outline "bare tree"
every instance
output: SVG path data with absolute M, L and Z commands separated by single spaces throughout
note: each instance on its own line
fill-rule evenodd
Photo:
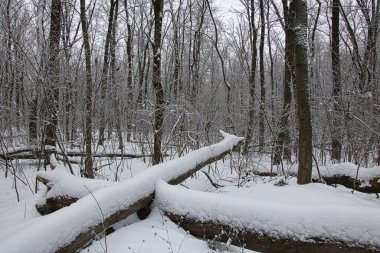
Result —
M 297 110 L 299 126 L 299 164 L 297 181 L 299 184 L 303 184 L 311 182 L 312 168 L 312 136 L 311 117 L 309 101 L 309 94 L 308 57 L 307 24 L 308 23 L 307 2 L 302 0 L 293 0 L 294 4 L 295 26 L 295 52 L 296 78 Z
M 161 43 L 162 29 L 163 7 L 163 0 L 152 0 L 154 12 L 154 23 L 155 29 L 154 29 L 153 52 L 153 74 L 152 85 L 155 90 L 155 96 L 156 100 L 155 107 L 154 135 L 154 147 L 153 164 L 159 164 L 162 160 L 162 155 L 161 146 L 163 133 L 164 107 L 165 107 L 164 94 L 163 86 L 161 80 Z
M 289 125 L 289 117 L 291 106 L 291 102 L 292 98 L 291 89 L 295 80 L 294 51 L 294 15 L 290 15 L 294 12 L 294 4 L 292 1 L 289 6 L 287 0 L 282 1 L 283 6 L 283 10 L 285 22 L 284 30 L 285 32 L 285 62 L 284 66 L 283 97 L 284 101 L 283 102 L 282 112 L 279 124 L 280 125 L 280 129 L 277 136 L 276 143 L 274 158 L 274 164 L 279 164 L 281 163 L 280 159 L 283 158 L 289 161 L 291 158 L 291 150 L 289 146 L 290 142 Z
M 339 126 L 341 123 L 342 117 L 340 117 L 342 112 L 343 107 L 341 99 L 341 94 L 342 90 L 341 86 L 340 63 L 340 51 L 339 47 L 340 41 L 339 16 L 340 9 L 339 4 L 339 0 L 332 0 L 332 14 L 331 37 L 331 55 L 332 63 L 333 85 L 333 104 L 334 114 L 331 137 L 332 135 L 332 149 L 331 158 L 334 160 L 339 162 L 341 160 L 342 140 L 342 136 L 341 131 Z
M 45 139 L 44 141 L 45 145 L 51 146 L 55 148 L 56 144 L 56 134 L 58 123 L 57 114 L 58 110 L 59 88 L 59 74 L 60 70 L 59 57 L 60 31 L 61 32 L 61 0 L 53 0 L 52 3 L 51 10 L 49 42 L 49 60 L 47 75 L 49 85 L 45 90 L 46 94 L 44 106 L 46 111 L 46 120 Z M 51 151 L 50 147 L 45 150 L 47 150 L 45 158 L 45 164 L 49 163 Z
M 102 72 L 101 76 L 100 85 L 101 92 L 100 94 L 102 103 L 100 107 L 100 123 L 99 134 L 98 145 L 104 145 L 104 133 L 106 125 L 105 104 L 106 100 L 107 88 L 107 83 L 109 75 L 109 62 L 110 48 L 112 32 L 113 23 L 114 13 L 115 6 L 117 1 L 113 0 L 110 0 L 110 8 L 108 20 L 108 25 L 105 43 L 104 49 L 103 64 Z
M 248 16 L 249 20 L 250 33 L 251 55 L 251 62 L 249 80 L 249 92 L 250 96 L 249 101 L 249 119 L 246 136 L 245 144 L 243 150 L 243 154 L 247 154 L 252 141 L 254 125 L 255 117 L 255 108 L 254 110 L 255 102 L 255 78 L 256 74 L 257 54 L 257 49 L 256 45 L 257 41 L 257 29 L 255 23 L 255 11 L 254 0 L 251 0 L 249 5 L 246 6 Z
M 265 98 L 266 94 L 265 87 L 265 79 L 264 56 L 265 34 L 265 13 L 264 4 L 263 0 L 259 0 L 260 12 L 261 29 L 260 36 L 259 54 L 260 88 L 260 100 L 259 123 L 259 150 L 261 153 L 264 149 L 265 145 L 265 120 L 264 116 L 265 110 Z
M 128 68 L 127 85 L 128 89 L 127 98 L 127 104 L 128 108 L 127 115 L 127 124 L 128 126 L 127 141 L 130 141 L 132 128 L 132 123 L 133 115 L 132 115 L 134 107 L 133 102 L 133 86 L 132 79 L 133 75 L 132 56 L 133 52 L 132 51 L 133 47 L 132 42 L 133 36 L 133 32 L 129 14 L 127 0 L 124 0 L 124 4 L 126 17 L 127 27 L 127 39 L 126 43 L 127 59 Z
M 85 113 L 85 136 L 86 148 L 85 171 L 85 176 L 89 178 L 94 178 L 93 164 L 92 155 L 92 81 L 91 58 L 91 52 L 89 40 L 89 36 L 87 23 L 86 12 L 85 0 L 80 0 L 80 15 L 83 37 L 83 42 L 85 51 L 86 73 L 86 90 Z

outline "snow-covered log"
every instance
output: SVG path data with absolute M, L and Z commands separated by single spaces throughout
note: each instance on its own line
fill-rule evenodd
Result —
M 327 184 L 332 185 L 340 184 L 348 188 L 354 189 L 357 191 L 365 193 L 373 193 L 377 194 L 380 193 L 380 179 L 379 177 L 366 180 L 359 180 L 361 179 L 356 180 L 356 179 L 346 175 L 334 175 L 332 176 L 324 176 L 322 177 Z
M 356 191 L 367 193 L 380 193 L 380 167 L 376 166 L 371 168 L 360 167 L 358 170 L 358 165 L 349 162 L 343 163 L 337 163 L 332 165 L 324 166 L 319 166 L 319 172 L 315 166 L 313 169 L 312 175 L 312 179 L 315 183 L 319 181 L 319 175 L 328 185 L 334 185 L 339 184 L 352 189 Z M 275 172 L 270 173 L 270 171 L 264 167 L 265 168 L 259 168 L 259 170 L 254 172 L 256 174 L 260 176 L 275 176 L 279 174 Z M 292 166 L 287 173 L 293 176 L 297 177 L 297 166 Z
M 263 252 L 369 252 L 373 250 L 380 250 L 380 223 L 375 221 L 380 220 L 380 214 L 377 206 L 363 208 L 359 206 L 348 209 L 343 206 L 327 204 L 323 205 L 296 204 L 290 204 L 260 201 L 221 195 L 216 193 L 200 192 L 186 189 L 182 187 L 169 185 L 163 181 L 158 181 L 156 188 L 155 205 L 165 212 L 167 216 L 195 236 L 228 241 L 236 245 Z
M 47 186 L 47 192 L 44 200 L 36 204 L 37 210 L 42 214 L 48 214 L 70 205 L 79 199 L 88 195 L 91 193 L 103 188 L 115 185 L 118 183 L 103 180 L 83 178 L 72 175 L 67 168 L 59 164 L 53 171 L 41 171 L 37 172 L 37 180 L 41 182 Z
M 380 177 L 377 175 L 376 177 L 363 179 L 357 179 L 348 175 L 343 174 L 323 175 L 322 173 L 321 177 L 326 184 L 331 185 L 342 185 L 346 187 L 351 189 L 355 189 L 355 191 L 366 193 L 374 193 L 378 195 L 380 192 Z M 279 173 L 261 172 L 257 173 L 257 175 L 262 176 L 277 176 Z M 319 178 L 313 177 L 312 182 L 320 182 Z M 289 173 L 289 175 L 297 177 L 297 174 L 293 173 Z
M 4 160 L 27 159 L 35 159 L 42 158 L 43 152 L 39 147 L 35 146 L 23 146 L 21 147 L 11 148 L 4 152 L 0 152 L 0 158 Z M 152 157 L 152 154 L 143 154 L 121 153 L 109 153 L 105 152 L 103 153 L 95 153 L 91 156 L 101 158 L 135 158 L 148 157 Z M 54 153 L 61 156 L 65 155 L 69 157 L 84 157 L 87 155 L 81 151 L 66 151 L 65 154 L 63 152 L 52 147 L 52 150 L 55 150 Z
M 21 146 L 19 147 L 9 148 L 4 151 L 0 152 L 0 158 L 4 160 L 24 159 L 28 159 L 36 157 L 40 155 L 40 153 L 37 146 Z
M 224 138 L 221 142 L 194 151 L 180 158 L 161 164 L 156 165 L 142 172 L 131 179 L 103 189 L 94 192 L 80 199 L 69 207 L 63 208 L 51 214 L 37 218 L 33 220 L 16 234 L 10 236 L 4 241 L 0 243 L 0 252 L 41 252 L 73 252 L 82 247 L 95 236 L 103 233 L 108 227 L 130 215 L 149 203 L 152 199 L 154 192 L 157 179 L 160 178 L 172 184 L 176 184 L 181 182 L 198 170 L 206 165 L 224 157 L 241 143 L 245 138 L 238 137 L 221 132 Z

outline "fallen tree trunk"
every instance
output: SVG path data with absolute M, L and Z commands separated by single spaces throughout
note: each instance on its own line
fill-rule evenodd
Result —
M 213 240 L 228 241 L 235 245 L 262 252 L 369 252 L 380 249 L 380 223 L 373 221 L 380 220 L 380 215 L 377 206 L 363 208 L 350 206 L 349 210 L 344 211 L 337 205 L 326 204 L 317 206 L 308 204 L 287 204 L 232 197 L 214 193 L 193 191 L 181 187 L 169 185 L 163 181 L 159 181 L 156 186 L 156 192 L 155 203 L 157 207 L 165 212 L 168 217 L 195 236 L 207 238 Z
M 356 179 L 348 175 L 340 174 L 334 174 L 332 175 L 321 175 L 321 177 L 326 184 L 335 186 L 337 184 L 345 186 L 347 188 L 354 189 L 359 192 L 365 193 L 369 193 L 380 194 L 380 177 L 374 177 L 370 179 L 366 180 L 360 179 Z M 262 176 L 278 176 L 278 173 L 272 172 L 274 173 L 266 172 L 258 172 L 257 175 Z M 314 182 L 320 182 L 320 179 L 314 178 L 311 180 Z M 289 173 L 292 176 L 297 177 L 297 174 Z
M 86 196 L 95 191 L 118 184 L 117 182 L 113 182 L 96 179 L 82 178 L 71 174 L 65 166 L 58 166 L 52 171 L 38 171 L 36 179 L 47 186 L 47 191 L 45 197 L 45 201 L 41 201 L 35 205 L 40 214 L 45 215 L 54 212 L 75 202 L 79 199 Z
M 297 253 L 305 253 L 303 252 L 314 253 L 328 252 L 331 253 L 357 253 L 374 252 L 374 250 L 358 247 L 352 247 L 345 245 L 340 242 L 330 243 L 321 241 L 319 242 L 309 242 L 295 241 L 288 239 L 280 239 L 265 235 L 252 231 L 240 230 L 233 227 L 212 222 L 199 222 L 201 221 L 170 213 L 164 213 L 167 217 L 194 236 L 214 241 L 228 242 L 239 247 L 248 249 L 264 253 L 284 253 L 288 252 Z
M 0 158 L 4 160 L 27 159 L 36 159 L 43 158 L 43 153 L 38 147 L 32 146 L 27 146 L 25 147 L 20 147 L 11 149 L 4 153 L 0 153 Z M 119 153 L 94 153 L 91 157 L 106 158 L 133 158 L 152 157 L 152 154 L 141 154 Z M 83 152 L 79 151 L 69 151 L 65 152 L 65 154 L 61 151 L 56 151 L 53 152 L 57 155 L 72 157 L 84 157 L 87 155 Z
M 331 176 L 324 176 L 322 177 L 326 183 L 330 185 L 334 185 L 339 184 L 351 189 L 353 189 L 360 192 L 367 193 L 373 193 L 377 194 L 380 193 L 380 178 L 373 178 L 368 180 L 368 181 L 361 180 L 357 180 L 354 178 L 349 177 L 351 176 L 341 175 L 335 175 Z
M 63 208 L 51 214 L 36 219 L 16 234 L 9 237 L 5 241 L 0 243 L 0 252 L 74 252 L 82 247 L 92 239 L 94 235 L 102 234 L 111 225 L 125 218 L 148 204 L 152 199 L 154 193 L 156 180 L 160 177 L 167 182 L 174 184 L 180 183 L 195 172 L 205 166 L 222 158 L 240 145 L 244 138 L 238 137 L 221 132 L 224 138 L 221 142 L 194 151 L 180 158 L 161 164 L 156 165 L 142 172 L 133 178 L 117 184 L 113 186 L 98 190 L 85 197 L 80 199 L 69 207 Z M 38 227 L 38 233 L 35 232 Z
M 7 157 L 15 155 L 22 153 L 31 152 L 35 152 L 39 149 L 38 148 L 37 146 L 23 146 L 21 147 L 10 148 L 5 151 L 7 152 L 0 152 L 0 158 L 4 159 L 5 161 L 7 158 Z
M 134 158 L 151 157 L 154 155 L 150 154 L 137 154 L 119 153 L 96 153 L 91 156 L 93 157 L 98 157 L 117 158 Z M 85 157 L 86 155 L 85 153 L 73 151 L 69 151 L 65 153 L 67 156 L 76 157 Z M 61 152 L 57 152 L 58 155 L 62 155 L 62 153 Z

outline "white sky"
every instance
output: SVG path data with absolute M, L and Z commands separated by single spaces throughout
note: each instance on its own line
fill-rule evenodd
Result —
M 235 10 L 243 11 L 243 6 L 240 2 L 240 0 L 215 0 L 213 4 L 213 6 L 217 7 L 218 11 L 218 16 L 225 18 L 225 21 L 234 23 L 236 20 L 237 15 Z

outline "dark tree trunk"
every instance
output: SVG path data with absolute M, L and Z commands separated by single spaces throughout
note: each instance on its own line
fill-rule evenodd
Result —
M 47 94 L 44 106 L 46 111 L 46 121 L 45 138 L 44 142 L 45 146 L 51 146 L 48 148 L 46 148 L 47 151 L 45 155 L 45 164 L 48 164 L 50 159 L 49 158 L 51 153 L 52 147 L 55 148 L 56 142 L 56 134 L 58 122 L 57 117 L 58 108 L 59 90 L 59 73 L 60 69 L 59 58 L 59 49 L 61 26 L 61 0 L 53 0 L 51 8 L 51 21 L 49 39 L 49 59 L 48 70 L 47 74 L 48 82 Z
M 290 161 L 291 159 L 290 138 L 289 129 L 289 117 L 291 105 L 292 96 L 291 92 L 291 88 L 295 80 L 294 73 L 295 75 L 294 56 L 294 16 L 290 15 L 294 10 L 294 4 L 295 3 L 291 2 L 288 9 L 288 0 L 282 0 L 283 5 L 285 21 L 285 55 L 284 78 L 284 86 L 283 93 L 284 101 L 283 105 L 282 112 L 279 124 L 280 129 L 277 137 L 274 158 L 274 164 L 280 165 L 282 158 Z
M 89 41 L 89 35 L 88 31 L 86 13 L 85 0 L 80 0 L 80 14 L 83 37 L 83 40 L 85 52 L 86 72 L 86 98 L 85 105 L 86 109 L 85 114 L 85 138 L 86 148 L 85 171 L 85 176 L 89 178 L 94 178 L 93 164 L 92 155 L 92 145 L 91 147 L 92 139 L 92 81 L 91 58 L 91 53 Z
M 248 10 L 250 21 L 250 33 L 251 55 L 251 65 L 249 81 L 249 92 L 250 96 L 249 101 L 249 119 L 246 136 L 245 144 L 243 150 L 243 154 L 247 154 L 249 150 L 249 145 L 251 145 L 253 135 L 253 131 L 255 118 L 255 112 L 254 108 L 255 102 L 255 77 L 256 73 L 257 55 L 257 50 L 256 46 L 257 40 L 257 31 L 255 25 L 255 17 L 254 19 L 255 13 L 254 0 L 251 0 L 250 5 L 250 13 Z
M 12 93 L 14 78 L 13 79 L 14 72 L 12 60 L 12 36 L 11 17 L 10 13 L 12 0 L 8 0 L 6 6 L 6 34 L 7 32 L 6 41 L 6 56 L 5 73 L 4 95 L 2 98 L 2 103 L 4 103 L 4 107 L 7 108 L 8 113 L 12 112 L 11 111 L 12 101 Z M 8 125 L 10 131 L 12 131 L 12 117 L 5 117 L 0 120 L 3 121 L 4 119 L 4 125 Z
M 121 119 L 122 117 L 120 109 L 118 93 L 119 87 L 118 83 L 116 80 L 116 73 L 117 69 L 116 64 L 116 51 L 115 53 L 117 43 L 116 38 L 116 33 L 118 13 L 118 1 L 116 1 L 115 11 L 114 13 L 115 17 L 114 18 L 114 22 L 112 30 L 112 42 L 110 51 L 111 53 L 111 85 L 113 92 L 112 100 L 114 115 L 113 120 L 115 120 L 116 131 L 117 133 L 119 145 L 118 147 L 122 152 L 124 148 L 123 139 L 121 125 Z
M 176 14 L 173 9 L 173 3 L 171 3 L 171 17 L 173 24 L 173 49 L 174 59 L 173 80 L 172 85 L 173 95 L 173 102 L 177 102 L 178 91 L 180 90 L 180 57 L 179 30 L 179 19 L 181 11 L 182 1 L 183 0 L 180 0 L 178 9 Z
M 134 98 L 133 93 L 134 95 L 133 88 L 133 81 L 132 76 L 133 78 L 132 56 L 133 52 L 132 51 L 133 47 L 132 43 L 133 35 L 132 31 L 132 26 L 130 22 L 130 16 L 128 10 L 128 1 L 124 0 L 124 4 L 126 17 L 127 27 L 127 36 L 126 47 L 128 72 L 127 79 L 127 90 L 128 88 L 127 95 L 127 124 L 128 128 L 127 133 L 127 141 L 130 141 L 132 132 L 133 126 L 132 120 L 134 119 L 133 113 L 134 109 L 134 101 L 133 103 Z
M 274 70 L 274 59 L 272 50 L 271 27 L 272 26 L 270 22 L 269 23 L 270 17 L 270 1 L 267 1 L 267 9 L 266 13 L 267 25 L 267 37 L 268 51 L 270 62 L 270 82 L 271 92 L 270 96 L 271 112 L 272 119 L 271 122 L 274 126 L 276 114 L 275 111 L 275 107 L 274 102 L 275 92 L 277 88 L 277 85 L 275 81 Z
M 106 38 L 105 45 L 105 49 L 103 59 L 103 65 L 101 78 L 100 83 L 100 90 L 101 90 L 100 94 L 102 103 L 101 104 L 99 110 L 100 108 L 100 123 L 99 134 L 98 145 L 103 145 L 105 140 L 104 133 L 106 126 L 106 120 L 107 118 L 105 114 L 106 105 L 105 107 L 107 88 L 107 84 L 109 68 L 109 60 L 110 48 L 112 33 L 113 21 L 115 5 L 117 1 L 113 0 L 110 0 L 110 10 L 108 20 L 108 25 Z
M 260 63 L 259 61 L 260 75 L 260 95 L 259 126 L 259 150 L 261 153 L 264 149 L 265 145 L 265 121 L 264 117 L 266 107 L 265 106 L 265 98 L 266 94 L 265 89 L 265 79 L 264 56 L 265 34 L 265 13 L 263 0 L 260 0 L 259 4 L 260 8 L 261 30 L 260 36 L 259 55 Z
M 307 7 L 307 2 L 302 0 L 294 0 L 295 14 L 295 49 L 296 79 L 296 86 L 297 108 L 299 127 L 299 155 L 298 160 L 299 164 L 297 182 L 301 184 L 311 183 L 312 167 L 312 138 L 311 117 L 309 101 L 309 96 L 308 63 L 308 52 L 307 29 L 308 25 Z
M 190 95 L 190 100 L 193 106 L 196 107 L 197 98 L 200 90 L 200 63 L 201 59 L 200 59 L 202 36 L 202 29 L 206 10 L 205 1 L 207 0 L 203 0 L 200 6 L 199 15 L 200 15 L 199 20 L 198 26 L 195 31 L 192 46 L 192 59 L 190 67 L 191 79 L 192 83 Z M 194 3 L 190 3 L 190 10 L 191 12 Z M 192 22 L 192 20 L 189 21 Z
M 38 100 L 37 96 L 33 96 L 29 104 L 30 105 L 29 120 L 29 140 L 30 144 L 36 144 L 37 138 L 38 137 L 37 132 L 37 124 L 38 104 Z
M 154 16 L 154 26 L 155 24 L 153 47 L 153 77 L 152 84 L 154 88 L 156 101 L 155 104 L 155 111 L 154 134 L 154 150 L 153 163 L 154 165 L 160 163 L 162 160 L 162 154 L 161 147 L 163 131 L 164 109 L 165 105 L 164 96 L 164 92 L 161 80 L 161 41 L 162 27 L 163 5 L 163 0 L 153 0 Z
M 332 72 L 333 76 L 333 110 L 334 108 L 332 131 L 331 130 L 332 140 L 332 149 L 331 158 L 338 162 L 341 160 L 342 140 L 342 134 L 339 126 L 341 125 L 342 117 L 340 117 L 342 112 L 341 95 L 342 90 L 341 86 L 340 63 L 340 59 L 339 42 L 340 40 L 339 15 L 340 10 L 339 5 L 339 0 L 333 0 L 332 12 L 331 41 Z

